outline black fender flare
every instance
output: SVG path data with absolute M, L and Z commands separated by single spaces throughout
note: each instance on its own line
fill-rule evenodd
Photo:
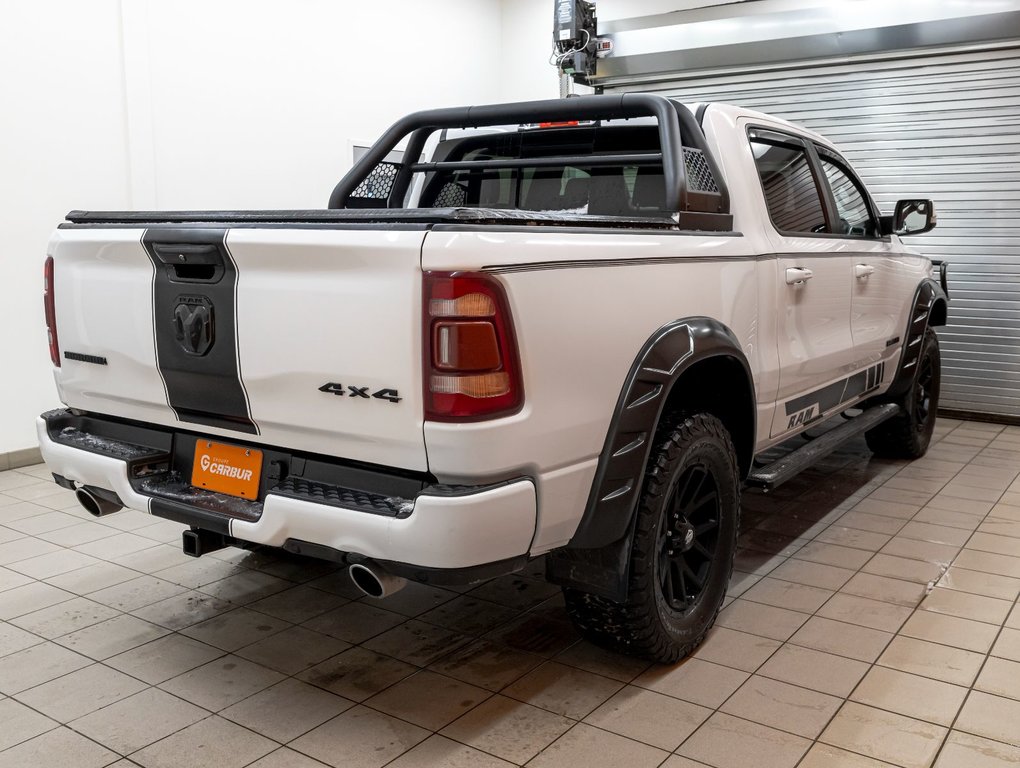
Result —
M 945 326 L 947 319 L 948 296 L 941 284 L 932 278 L 924 278 L 916 289 L 904 338 L 900 361 L 892 385 L 879 399 L 883 400 L 894 399 L 908 390 L 913 380 L 925 333 L 930 326 Z
M 713 360 L 736 361 L 748 388 L 744 399 L 750 406 L 745 414 L 736 416 L 747 421 L 746 435 L 738 452 L 742 472 L 749 470 L 754 448 L 756 419 L 756 404 L 750 367 L 734 333 L 722 323 L 707 317 L 692 317 L 671 322 L 658 329 L 647 341 L 632 365 L 624 384 L 609 427 L 584 514 L 569 544 L 548 554 L 546 562 L 546 576 L 549 581 L 621 602 L 626 599 L 629 580 L 629 556 L 634 529 L 635 514 L 649 455 L 653 446 L 660 419 L 672 392 L 685 373 L 698 364 Z
M 692 317 L 671 322 L 657 330 L 646 342 L 631 367 L 614 410 L 584 514 L 568 546 L 572 548 L 596 548 L 618 541 L 629 529 L 640 493 L 646 466 L 660 419 L 673 387 L 686 371 L 705 360 L 724 356 L 737 360 L 745 373 L 752 409 L 741 417 L 749 419 L 751 439 L 747 450 L 753 452 L 755 415 L 753 380 L 748 362 L 734 333 L 722 323 L 707 317 Z M 750 454 L 740 464 L 749 466 Z

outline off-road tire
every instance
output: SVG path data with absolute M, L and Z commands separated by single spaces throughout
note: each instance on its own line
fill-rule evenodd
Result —
M 941 372 L 939 344 L 935 331 L 928 327 L 925 333 L 914 376 L 910 387 L 903 395 L 892 401 L 900 406 L 900 413 L 867 432 L 865 436 L 868 447 L 877 457 L 897 459 L 916 459 L 924 456 L 928 449 L 935 425 L 940 389 Z
M 675 418 L 659 431 L 657 443 L 647 465 L 629 560 L 628 595 L 623 603 L 565 587 L 564 592 L 568 614 L 584 637 L 601 646 L 661 663 L 672 663 L 690 654 L 704 639 L 722 606 L 731 574 L 739 519 L 740 498 L 738 465 L 732 441 L 721 421 L 713 415 L 702 413 Z M 699 557 L 699 573 L 704 573 L 700 588 L 674 560 Z M 715 501 L 697 500 L 710 498 L 706 483 L 715 487 Z M 678 531 L 691 531 L 693 539 L 688 545 Z M 707 515 L 715 515 L 715 528 L 710 527 Z M 677 541 L 685 549 L 668 548 Z M 692 491 L 691 487 L 699 478 L 702 484 Z M 709 558 L 701 550 L 712 552 Z M 690 514 L 681 516 L 678 509 Z

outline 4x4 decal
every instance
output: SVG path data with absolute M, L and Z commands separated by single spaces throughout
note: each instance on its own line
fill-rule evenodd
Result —
M 318 388 L 318 391 L 332 394 L 338 396 L 347 396 L 352 398 L 377 399 L 385 400 L 392 403 L 397 403 L 402 399 L 399 395 L 398 390 L 390 388 L 381 389 L 369 394 L 369 387 L 361 387 L 349 385 L 346 388 L 342 383 L 329 382 Z

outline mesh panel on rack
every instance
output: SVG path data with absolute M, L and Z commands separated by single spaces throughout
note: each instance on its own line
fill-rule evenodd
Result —
M 719 189 L 715 181 L 709 165 L 702 151 L 694 148 L 683 147 L 684 162 L 686 170 L 688 189 L 695 192 L 719 193 Z
M 357 198 L 382 199 L 387 198 L 391 189 L 400 166 L 396 163 L 383 161 L 378 164 L 363 182 L 356 187 L 351 196 Z
M 466 200 L 466 189 L 460 184 L 453 182 L 447 182 L 440 190 L 435 199 L 433 206 L 437 208 L 458 207 L 463 206 Z

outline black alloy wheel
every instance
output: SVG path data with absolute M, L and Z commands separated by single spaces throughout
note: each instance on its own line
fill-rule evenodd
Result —
M 913 393 L 914 399 L 915 429 L 920 432 L 924 431 L 927 426 L 931 410 L 934 376 L 934 363 L 931 355 L 924 355 L 920 362 L 921 366 L 918 372 L 918 376 Z
M 571 588 L 564 589 L 568 615 L 585 638 L 600 645 L 662 663 L 672 663 L 689 654 L 704 640 L 723 603 L 732 569 L 740 511 L 739 468 L 732 440 L 722 421 L 711 413 L 670 414 L 660 428 L 647 465 L 641 497 L 636 507 L 626 564 L 627 596 L 623 602 Z
M 868 446 L 877 457 L 897 459 L 918 459 L 926 453 L 934 431 L 939 400 L 941 377 L 941 365 L 939 344 L 935 331 L 928 327 L 924 334 L 910 388 L 896 398 L 883 400 L 878 402 L 896 402 L 900 407 L 900 412 L 865 434 Z
M 717 548 L 720 510 L 719 493 L 714 479 L 704 464 L 689 467 L 676 481 L 659 528 L 659 544 L 658 579 L 663 598 L 671 609 L 683 615 L 692 611 L 704 592 Z

